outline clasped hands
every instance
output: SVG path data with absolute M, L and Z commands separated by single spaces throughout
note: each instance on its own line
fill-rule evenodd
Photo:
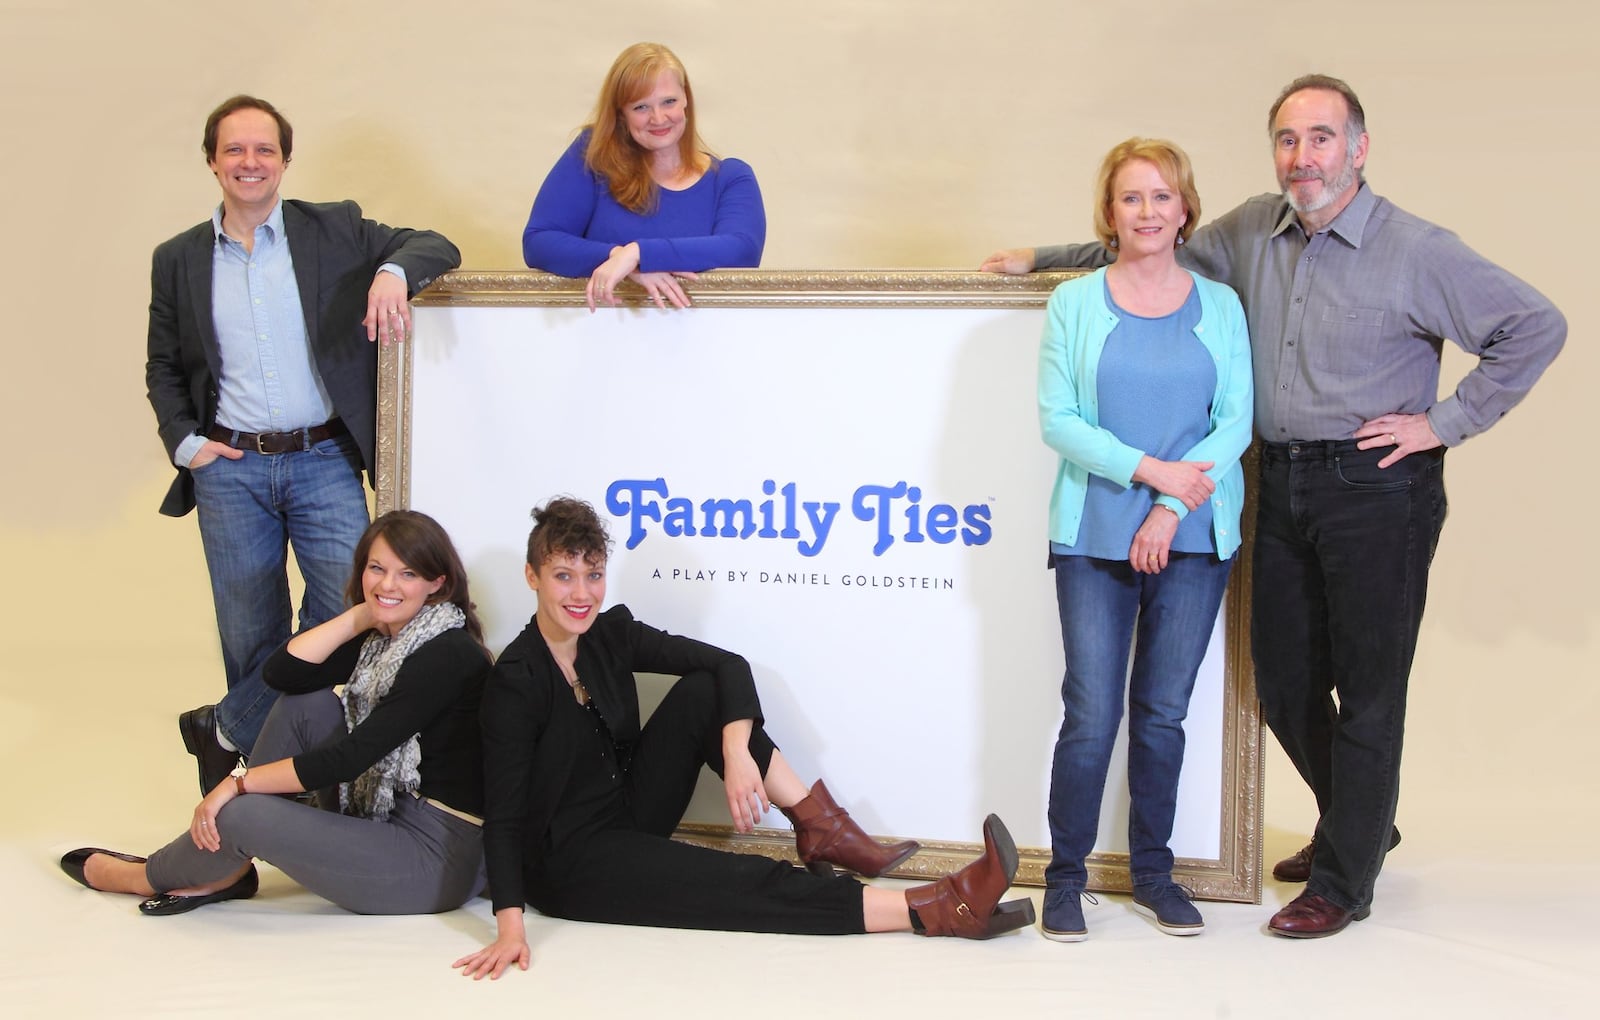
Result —
M 593 313 L 601 303 L 616 306 L 621 303 L 615 289 L 625 279 L 630 280 L 642 287 L 659 309 L 666 310 L 668 303 L 677 308 L 687 308 L 692 303 L 679 282 L 698 280 L 698 274 L 693 272 L 642 272 L 638 270 L 640 251 L 637 242 L 612 247 L 610 257 L 596 269 L 589 279 L 585 288 L 586 304 Z
M 1210 498 L 1215 489 L 1215 482 L 1205 473 L 1215 465 L 1210 461 L 1164 461 L 1145 455 L 1141 460 L 1132 477 L 1134 482 L 1148 485 L 1165 495 L 1177 499 L 1190 511 L 1196 510 Z M 1171 543 L 1177 530 L 1178 514 L 1160 503 L 1152 507 L 1134 537 L 1129 550 L 1128 561 L 1135 572 L 1154 574 L 1160 573 L 1168 565 Z

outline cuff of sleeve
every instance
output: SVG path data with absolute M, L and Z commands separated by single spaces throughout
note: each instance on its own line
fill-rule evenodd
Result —
M 1156 505 L 1164 507 L 1173 511 L 1180 522 L 1184 520 L 1189 512 L 1182 502 L 1173 497 L 1166 495 L 1161 495 L 1155 501 Z
M 640 273 L 661 271 L 659 263 L 663 261 L 667 247 L 667 243 L 660 239 L 639 239 L 634 242 L 638 245 L 640 254 L 636 271 Z
M 402 283 L 406 285 L 409 293 L 409 282 L 404 268 L 395 263 L 387 262 L 379 266 L 378 272 L 388 272 L 399 277 Z
M 1051 246 L 1037 246 L 1033 249 L 1034 253 L 1034 271 L 1040 271 L 1064 268 L 1061 264 L 1064 249 L 1064 245 L 1055 245 Z
M 1145 454 L 1140 450 L 1118 443 L 1107 458 L 1107 470 L 1104 476 L 1124 488 L 1129 487 L 1132 483 L 1133 476 Z
M 1456 398 L 1452 397 L 1433 405 L 1425 414 L 1431 428 L 1444 446 L 1451 447 L 1458 445 L 1474 435 L 1477 431 L 1468 420 Z
M 203 435 L 193 434 L 182 441 L 174 451 L 173 460 L 176 467 L 187 468 L 195 455 L 207 440 Z

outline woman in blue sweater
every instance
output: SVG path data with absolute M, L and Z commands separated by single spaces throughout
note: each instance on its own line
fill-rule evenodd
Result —
M 586 295 L 591 312 L 598 303 L 617 304 L 616 286 L 626 278 L 640 285 L 659 307 L 689 305 L 679 279 L 694 279 L 696 272 L 721 267 L 753 267 L 759 264 L 766 232 L 764 208 L 754 173 L 744 161 L 712 157 L 697 134 L 692 87 L 682 63 L 665 45 L 639 42 L 625 49 L 609 70 L 590 121 L 547 176 L 535 200 L 522 240 L 526 265 L 567 277 L 589 277 Z
M 1079 942 L 1087 933 L 1080 901 L 1086 881 L 1084 861 L 1095 842 L 1104 785 L 1127 689 L 1130 865 L 1135 907 L 1171 935 L 1197 934 L 1205 927 L 1187 892 L 1172 881 L 1171 838 L 1184 745 L 1183 723 L 1239 542 L 1243 479 L 1239 461 L 1251 437 L 1252 376 L 1247 327 L 1234 291 L 1178 267 L 1174 253 L 1198 224 L 1200 208 L 1187 155 L 1170 142 L 1133 138 L 1115 147 L 1102 162 L 1097 185 L 1096 234 L 1117 256 L 1114 265 L 1058 286 L 1049 301 L 1039 363 L 1038 398 L 1043 439 L 1060 457 L 1049 513 L 1049 536 L 1065 654 L 1064 719 L 1054 751 L 1049 807 L 1052 847 L 1042 925 L 1047 938 Z

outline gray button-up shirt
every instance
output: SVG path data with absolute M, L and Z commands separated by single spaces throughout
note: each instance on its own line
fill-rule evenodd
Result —
M 1351 202 L 1325 229 L 1308 238 L 1282 195 L 1259 195 L 1197 230 L 1178 256 L 1187 267 L 1236 289 L 1246 309 L 1254 358 L 1257 433 L 1269 441 L 1347 439 L 1365 421 L 1387 413 L 1425 413 L 1442 443 L 1451 447 L 1488 428 L 1521 400 L 1564 344 L 1567 323 L 1561 313 L 1535 289 L 1472 251 L 1453 233 L 1402 211 L 1363 184 Z M 1038 248 L 1035 268 L 1098 267 L 1110 259 L 1099 244 Z M 1448 398 L 1437 399 L 1441 346 L 1446 339 L 1480 359 Z

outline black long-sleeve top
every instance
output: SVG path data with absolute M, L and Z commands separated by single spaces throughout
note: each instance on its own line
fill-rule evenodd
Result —
M 491 663 L 484 649 L 462 628 L 442 632 L 414 650 L 403 662 L 389 691 L 361 724 L 328 746 L 295 756 L 291 761 L 302 786 L 310 791 L 353 780 L 414 734 L 420 735 L 419 794 L 473 815 L 483 814 L 483 746 L 478 718 L 484 685 Z M 348 640 L 319 664 L 298 659 L 283 645 L 264 663 L 263 678 L 269 687 L 287 694 L 308 693 L 348 682 L 367 632 Z
M 575 697 L 534 620 L 501 654 L 487 682 L 481 712 L 487 783 L 484 846 L 494 910 L 525 904 L 524 866 L 533 862 L 564 796 L 584 731 L 561 721 L 579 719 L 579 726 L 591 725 L 578 714 L 553 712 L 557 699 Z M 624 750 L 638 738 L 641 724 L 635 671 L 678 676 L 703 669 L 714 674 L 722 725 L 747 718 L 759 724 L 764 721 L 751 669 L 744 657 L 709 644 L 664 632 L 634 620 L 626 606 L 618 605 L 598 616 L 589 631 L 579 638 L 576 671 L 617 746 Z

